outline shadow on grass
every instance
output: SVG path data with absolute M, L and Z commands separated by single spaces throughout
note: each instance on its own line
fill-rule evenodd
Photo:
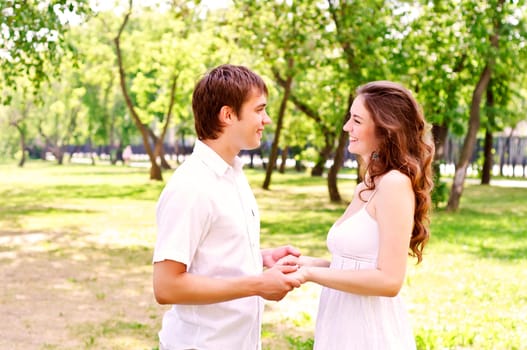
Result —
M 61 218 L 63 214 L 72 215 L 77 215 L 81 216 L 99 213 L 99 210 L 87 209 L 64 208 L 49 206 L 32 204 L 32 205 L 27 204 L 26 206 L 20 205 L 5 207 L 0 207 L 0 222 L 8 222 L 11 227 L 24 227 L 25 223 L 30 216 L 45 216 L 49 219 L 54 217 Z
M 285 173 L 273 172 L 272 179 L 270 186 L 271 190 L 273 190 L 277 187 L 285 186 L 290 187 L 298 187 L 321 186 L 327 186 L 327 177 L 311 176 L 306 173 L 301 173 L 290 171 L 286 171 Z M 253 187 L 258 188 L 262 186 L 265 175 L 265 171 L 260 169 L 246 169 L 244 171 Z M 339 178 L 339 184 L 351 183 L 356 184 L 356 179 Z
M 25 207 L 18 206 L 14 207 L 2 208 L 2 212 L 0 214 L 0 220 L 7 218 L 11 218 L 15 216 L 25 216 L 37 214 L 53 215 L 54 214 L 60 215 L 61 214 L 84 214 L 97 213 L 97 210 L 87 209 L 60 208 L 48 206 L 31 206 Z
M 120 198 L 144 200 L 152 200 L 158 197 L 160 190 L 158 186 L 144 185 L 145 186 L 127 185 L 120 186 L 110 185 L 98 184 L 96 185 L 76 186 L 65 185 L 57 186 L 53 188 L 56 195 L 61 195 L 64 197 L 76 198 L 99 199 Z
M 85 185 L 66 185 L 44 186 L 37 186 L 30 188 L 18 188 L 5 190 L 0 193 L 0 197 L 5 198 L 3 205 L 9 204 L 23 204 L 28 205 L 38 203 L 45 203 L 54 202 L 63 203 L 70 199 L 100 199 L 121 198 L 141 200 L 155 200 L 160 194 L 162 187 L 149 184 L 141 185 L 126 185 L 118 186 L 110 184 L 89 184 Z
M 465 196 L 470 199 L 461 204 L 461 209 L 456 213 L 448 213 L 442 210 L 436 211 L 432 217 L 432 245 L 436 240 L 438 244 L 448 244 L 450 250 L 457 250 L 461 249 L 480 258 L 503 260 L 507 261 L 525 259 L 527 255 L 527 242 L 525 238 L 527 223 L 527 208 L 524 203 L 527 196 L 527 189 L 521 188 L 501 188 L 485 186 L 471 186 L 466 189 Z
M 68 175 L 77 176 L 128 176 L 132 174 L 138 174 L 145 175 L 147 179 L 149 175 L 149 168 L 147 167 L 143 168 L 141 167 L 130 167 L 128 166 L 124 167 L 119 165 L 113 166 L 93 166 L 93 170 L 89 170 L 90 168 L 85 165 L 79 164 L 69 164 L 68 167 Z M 54 169 L 58 170 L 60 176 L 60 166 Z M 170 173 L 171 170 L 166 170 L 166 173 Z
M 45 330 L 46 336 L 41 338 L 41 342 L 49 348 L 63 349 L 62 343 L 77 345 L 76 348 L 111 349 L 151 349 L 157 345 L 157 332 L 160 326 L 162 311 L 154 301 L 151 282 L 152 256 L 151 247 L 133 245 L 123 246 L 95 244 L 85 240 L 91 233 L 74 233 L 65 231 L 60 233 L 39 233 L 39 240 L 28 243 L 19 242 L 10 246 L 8 251 L 16 253 L 0 255 L 0 266 L 3 272 L 3 284 L 9 290 L 1 297 L 0 314 L 11 315 L 10 310 L 21 300 L 32 300 L 17 307 L 20 316 L 13 320 L 14 324 L 22 322 L 29 330 Z M 17 232 L 3 232 L 7 235 L 25 235 Z M 37 335 L 27 334 L 28 342 Z M 23 315 L 47 315 L 44 317 L 32 317 Z M 26 233 L 26 237 L 32 234 Z

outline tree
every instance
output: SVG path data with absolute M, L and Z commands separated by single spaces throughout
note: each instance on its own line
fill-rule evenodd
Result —
M 100 12 L 94 17 L 78 26 L 74 27 L 69 33 L 68 38 L 76 48 L 79 55 L 79 65 L 80 78 L 87 91 L 83 97 L 83 102 L 87 109 L 87 129 L 86 142 L 90 145 L 108 146 L 111 164 L 116 164 L 118 156 L 126 144 L 130 143 L 130 131 L 134 128 L 129 118 L 126 118 L 126 109 L 122 94 L 119 90 L 119 84 L 117 67 L 113 44 L 112 32 L 110 23 L 118 21 L 116 14 L 112 11 Z M 96 163 L 92 153 L 92 164 Z
M 78 71 L 68 65 L 65 59 L 59 68 L 61 75 L 42 86 L 48 89 L 42 89 L 40 96 L 41 100 L 32 111 L 32 117 L 39 135 L 44 140 L 45 148 L 50 150 L 59 165 L 63 164 L 66 146 L 80 142 L 85 131 L 86 109 L 82 102 L 82 97 L 86 91 L 80 81 L 80 77 Z
M 465 134 L 465 151 L 463 164 L 468 167 L 469 162 L 473 160 L 474 147 L 481 125 L 485 126 L 487 133 L 486 155 L 490 157 L 492 144 L 492 131 L 507 123 L 511 112 L 505 113 L 512 77 L 521 75 L 520 52 L 519 48 L 524 47 L 521 31 L 520 8 L 525 6 L 515 1 L 506 5 L 503 11 L 494 9 L 501 8 L 496 1 L 485 5 L 472 0 L 458 0 L 449 2 L 431 1 L 417 1 L 411 4 L 408 20 L 402 22 L 397 34 L 404 38 L 396 55 L 396 73 L 405 77 L 407 84 L 415 91 L 427 118 L 433 125 L 432 132 L 436 150 L 434 162 L 437 189 L 443 188 L 439 180 L 440 170 L 440 163 L 444 162 L 446 140 L 449 135 L 460 136 Z M 487 62 L 492 64 L 493 91 L 489 92 L 487 88 L 475 92 L 474 86 L 483 84 L 487 78 L 481 80 L 482 72 Z M 499 50 L 493 48 L 488 36 L 496 30 L 492 22 L 493 12 L 505 20 L 497 33 L 501 37 Z M 456 188 L 459 194 L 463 185 L 466 169 L 458 162 L 457 182 L 463 182 Z M 493 106 L 481 110 L 476 100 L 482 101 L 484 95 Z M 486 160 L 484 170 L 490 171 L 489 164 Z
M 26 161 L 26 155 L 30 111 L 33 105 L 32 99 L 26 88 L 19 88 L 17 93 L 11 101 L 11 105 L 3 112 L 7 117 L 7 124 L 12 127 L 18 132 L 19 140 L 19 146 L 20 158 L 18 164 L 19 167 L 23 167 Z M 22 84 L 25 79 L 19 78 L 19 84 Z
M 459 208 L 459 204 L 463 189 L 467 169 L 475 147 L 476 139 L 480 126 L 480 115 L 482 99 L 492 77 L 498 69 L 500 63 L 499 58 L 506 51 L 499 43 L 514 38 L 513 29 L 519 22 L 511 21 L 510 16 L 514 16 L 516 9 L 513 3 L 509 4 L 502 0 L 497 0 L 487 6 L 478 7 L 470 3 L 472 12 L 468 12 L 467 25 L 473 24 L 470 29 L 474 36 L 474 41 L 481 44 L 478 48 L 480 55 L 480 68 L 479 77 L 472 94 L 467 134 L 466 134 L 460 156 L 456 164 L 455 173 L 446 210 L 455 211 Z M 485 40 L 479 39 L 489 37 Z
M 342 128 L 348 117 L 348 112 L 355 97 L 355 89 L 359 85 L 372 80 L 387 79 L 392 76 L 391 71 L 394 63 L 390 60 L 397 43 L 397 37 L 393 35 L 396 28 L 393 23 L 397 23 L 405 13 L 397 14 L 393 9 L 398 4 L 391 4 L 381 0 L 372 0 L 360 2 L 349 2 L 333 0 L 327 0 L 328 8 L 333 25 L 332 37 L 336 46 L 340 48 L 340 55 L 331 61 L 339 75 L 338 80 L 342 81 L 347 87 L 347 96 L 341 99 L 347 102 L 346 110 L 341 112 L 339 120 L 335 127 L 338 131 L 338 138 L 337 153 L 335 159 L 328 175 L 328 185 L 331 201 L 337 201 L 341 199 L 336 186 L 337 181 L 336 176 L 342 164 L 343 154 L 347 138 Z
M 459 11 L 460 5 L 459 1 L 417 1 L 409 8 L 408 15 L 409 19 L 399 22 L 397 33 L 404 38 L 396 49 L 394 73 L 404 77 L 407 85 L 417 93 L 417 97 L 423 107 L 424 115 L 432 125 L 432 133 L 435 146 L 434 165 L 434 175 L 439 179 L 440 171 L 440 163 L 444 161 L 445 153 L 445 143 L 450 132 L 457 135 L 464 134 L 465 108 L 462 108 L 469 97 L 470 91 L 466 88 L 474 81 L 469 69 L 474 54 L 468 44 L 470 36 L 464 25 L 463 11 Z
M 163 153 L 163 144 L 167 130 L 171 120 L 176 97 L 176 91 L 181 72 L 190 57 L 183 55 L 179 56 L 174 54 L 178 40 L 184 40 L 190 31 L 189 25 L 194 18 L 188 3 L 183 2 L 177 6 L 177 12 L 173 9 L 175 16 L 186 20 L 182 22 L 176 23 L 167 21 L 163 23 L 175 27 L 175 32 L 162 33 L 154 27 L 153 35 L 159 35 L 152 40 L 144 43 L 146 46 L 148 42 L 156 45 L 149 50 L 152 56 L 147 56 L 154 61 L 144 64 L 140 59 L 136 65 L 136 71 L 126 70 L 123 55 L 121 40 L 124 31 L 132 14 L 133 2 L 129 0 L 129 10 L 125 15 L 122 23 L 114 40 L 119 70 L 120 84 L 126 104 L 134 122 L 141 134 L 145 150 L 150 160 L 150 178 L 156 180 L 162 180 L 161 166 L 156 161 Z M 147 124 L 153 121 L 152 116 L 162 123 L 159 136 L 152 138 L 151 133 Z M 159 23 L 160 14 L 157 13 L 149 18 Z M 168 49 L 170 53 L 159 55 L 162 49 Z M 167 84 L 160 87 L 158 81 L 163 81 Z M 159 107 L 164 108 L 164 113 L 159 113 Z M 184 57 L 187 61 L 178 61 Z M 131 36 L 136 32 L 132 30 Z M 176 6 L 176 1 L 171 4 Z
M 87 0 L 50 0 L 44 3 L 39 1 L 27 0 L 1 0 L 0 11 L 0 20 L 1 26 L 0 37 L 4 45 L 0 51 L 1 77 L 0 81 L 7 85 L 16 88 L 16 77 L 25 76 L 33 83 L 37 90 L 43 82 L 47 80 L 50 74 L 56 74 L 57 70 L 53 67 L 58 67 L 62 57 L 69 48 L 63 39 L 72 18 L 80 19 L 89 15 L 90 11 Z M 48 61 L 51 65 L 45 65 Z
M 274 136 L 265 177 L 262 187 L 268 190 L 270 186 L 272 173 L 276 166 L 282 130 L 286 116 L 288 102 L 295 87 L 296 77 L 311 66 L 321 59 L 320 49 L 324 44 L 320 36 L 320 28 L 323 22 L 320 9 L 316 5 L 316 1 L 293 2 L 263 1 L 238 1 L 237 3 L 240 14 L 237 19 L 239 34 L 237 40 L 241 46 L 251 48 L 254 54 L 261 54 L 268 65 L 275 82 L 283 91 L 276 119 Z

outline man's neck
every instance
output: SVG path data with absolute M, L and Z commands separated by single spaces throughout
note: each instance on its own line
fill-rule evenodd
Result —
M 221 137 L 217 139 L 210 139 L 202 140 L 202 142 L 208 146 L 213 150 L 227 163 L 232 166 L 234 165 L 234 160 L 240 151 L 233 147 L 232 143 L 229 143 Z

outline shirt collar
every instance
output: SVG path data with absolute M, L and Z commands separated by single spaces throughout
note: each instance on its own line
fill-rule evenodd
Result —
M 196 139 L 193 151 L 193 155 L 194 154 L 198 157 L 219 176 L 223 176 L 227 173 L 229 169 L 233 169 L 237 171 L 241 171 L 243 166 L 243 161 L 237 156 L 235 157 L 234 162 L 234 166 L 229 165 L 224 159 L 211 148 L 200 140 Z

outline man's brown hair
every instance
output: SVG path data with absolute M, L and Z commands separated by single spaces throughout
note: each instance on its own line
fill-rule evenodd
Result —
M 243 102 L 247 101 L 254 92 L 268 95 L 268 90 L 265 83 L 261 77 L 246 67 L 227 64 L 223 64 L 213 69 L 209 72 L 196 84 L 193 95 L 192 101 L 192 105 L 195 123 L 195 128 L 197 135 L 200 140 L 211 139 L 216 139 L 221 134 L 223 127 L 219 120 L 218 115 L 223 106 L 228 106 L 232 108 L 238 117 Z

